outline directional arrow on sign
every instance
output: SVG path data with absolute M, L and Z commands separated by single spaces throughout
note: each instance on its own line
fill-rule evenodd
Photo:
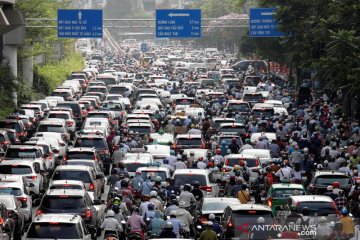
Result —
M 171 13 L 167 15 L 170 17 L 188 17 L 191 15 L 187 13 Z
M 82 18 L 82 12 L 80 11 L 79 10 L 78 15 L 79 20 L 83 19 Z

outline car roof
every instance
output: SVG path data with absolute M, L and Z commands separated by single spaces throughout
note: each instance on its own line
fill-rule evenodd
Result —
M 330 197 L 326 196 L 318 195 L 298 195 L 294 196 L 290 196 L 291 200 L 292 198 L 294 202 L 333 202 L 333 201 Z
M 85 189 L 49 189 L 48 191 L 47 189 L 46 195 L 49 196 L 81 196 L 85 195 L 86 191 Z
M 315 173 L 315 177 L 325 175 L 336 175 L 349 176 L 346 173 L 338 171 L 330 170 L 320 170 L 322 171 L 318 171 Z
M 20 159 L 22 160 L 18 159 L 20 160 L 5 160 L 1 162 L 0 161 L 0 165 L 24 165 L 33 166 L 34 160 L 26 160 Z
M 305 189 L 303 185 L 302 184 L 286 183 L 275 183 L 273 184 L 272 184 L 271 188 L 276 189 L 287 189 L 285 188 L 292 189 L 303 189 L 303 190 Z
M 169 172 L 169 169 L 165 167 L 160 167 L 153 166 L 149 167 L 141 167 L 137 169 L 137 172 L 146 171 L 164 171 Z
M 70 148 L 69 147 L 68 152 L 75 152 L 82 151 L 80 152 L 88 151 L 92 151 L 90 152 L 95 151 L 96 151 L 95 147 L 73 147 L 75 148 Z
M 34 223 L 43 223 L 52 222 L 69 223 L 74 223 L 74 224 L 81 220 L 81 216 L 72 214 L 43 214 L 34 218 Z
M 176 169 L 173 175 L 180 174 L 193 174 L 204 175 L 209 173 L 211 172 L 207 169 Z
M 228 154 L 230 155 L 226 155 L 225 158 L 238 158 L 253 159 L 258 159 L 255 155 L 247 154 Z
M 202 135 L 200 134 L 179 134 L 175 137 L 178 139 L 179 138 L 202 138 Z
M 50 186 L 53 185 L 64 185 L 62 184 L 77 185 L 84 186 L 84 183 L 82 181 L 74 180 L 52 180 Z
M 271 212 L 271 208 L 265 205 L 255 204 L 241 204 L 237 205 L 232 205 L 228 206 L 230 207 L 232 211 L 245 210 L 260 210 L 267 211 Z
M 240 203 L 238 198 L 230 197 L 205 197 L 207 198 L 203 198 L 203 202 L 217 202 L 221 201 L 221 202 L 225 201 L 225 202 L 229 201 L 238 203 L 239 205 Z
M 68 170 L 73 171 L 71 170 L 78 171 L 91 171 L 92 169 L 91 167 L 78 165 L 63 165 L 56 167 L 55 171 L 63 171 Z

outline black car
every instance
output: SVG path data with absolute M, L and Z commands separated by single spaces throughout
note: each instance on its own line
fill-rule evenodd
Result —
M 351 176 L 350 176 L 343 172 L 329 170 L 325 170 L 323 171 L 318 171 L 314 173 L 311 182 L 308 187 L 308 190 L 309 194 L 313 194 L 322 195 L 326 192 L 327 187 L 335 182 L 339 182 L 339 188 L 345 191 L 346 197 L 350 191 L 350 190 L 353 185 L 354 184 L 352 179 Z

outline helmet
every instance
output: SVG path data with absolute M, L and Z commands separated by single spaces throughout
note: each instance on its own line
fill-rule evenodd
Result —
M 154 180 L 156 181 L 154 182 L 162 182 L 162 178 L 160 176 L 156 176 Z
M 216 152 L 217 154 L 221 154 L 222 150 L 221 152 L 221 149 L 217 149 Z
M 265 223 L 265 219 L 263 217 L 259 217 L 257 220 L 258 225 L 259 224 L 261 224 Z
M 175 155 L 175 151 L 174 150 L 170 150 L 170 155 Z
M 343 215 L 347 215 L 348 214 L 348 210 L 345 208 L 343 208 L 341 212 Z
M 210 220 L 214 220 L 215 219 L 215 215 L 214 214 L 210 214 L 208 218 Z
M 195 128 L 195 125 L 193 124 L 192 123 L 190 127 L 192 128 Z
M 165 224 L 164 228 L 165 226 L 165 230 L 166 229 L 172 230 L 173 228 L 173 224 L 171 222 L 167 221 Z
M 175 217 L 177 216 L 177 214 L 175 210 L 170 211 L 170 214 L 168 215 Z
M 207 164 L 208 168 L 213 168 L 214 167 L 214 163 L 212 161 L 207 163 L 209 164 L 208 165 Z M 215 172 L 215 167 L 214 170 Z
M 207 224 L 208 227 L 212 227 L 213 226 L 213 222 L 212 221 L 208 221 Z
M 157 197 L 158 193 L 155 191 L 151 191 L 150 193 L 150 197 Z
M 113 210 L 109 210 L 106 214 L 106 217 L 114 217 L 115 215 L 115 214 Z
M 201 184 L 197 181 L 193 181 L 192 184 L 194 187 L 199 187 L 200 185 Z
M 327 190 L 329 191 L 333 191 L 333 189 L 334 189 L 332 185 L 328 185 L 330 186 L 327 186 Z
M 163 135 L 164 134 L 164 130 L 162 129 L 160 129 L 159 132 L 160 135 Z
M 143 200 L 145 201 L 149 201 L 150 200 L 150 196 L 148 195 L 143 195 Z
M 172 205 L 176 205 L 177 207 L 178 203 L 178 202 L 176 198 L 174 199 L 172 199 L 171 202 Z
M 150 203 L 149 205 L 148 203 L 148 210 L 153 211 L 155 207 L 154 204 Z
M 235 165 L 233 169 L 235 170 L 233 171 L 237 171 L 240 170 L 240 165 Z
M 165 158 L 163 161 L 163 164 L 167 164 L 165 165 L 169 164 L 169 160 Z
M 184 191 L 191 191 L 191 185 L 187 184 L 185 184 L 184 187 Z
M 333 182 L 332 186 L 335 188 L 339 188 L 340 186 L 339 182 Z
M 308 148 L 304 148 L 303 151 L 304 153 L 308 153 L 309 152 Z
M 319 220 L 320 223 L 326 223 L 327 219 L 325 216 L 322 216 Z
M 302 212 L 302 214 L 306 216 L 309 215 L 310 211 L 311 210 L 307 207 L 303 207 Z
M 241 167 L 245 166 L 245 161 L 244 160 L 240 160 L 240 166 L 243 166 Z
M 203 161 L 203 157 L 199 157 L 198 160 L 199 161 Z
M 250 139 L 246 139 L 245 142 L 245 143 L 250 144 L 251 142 L 251 140 Z

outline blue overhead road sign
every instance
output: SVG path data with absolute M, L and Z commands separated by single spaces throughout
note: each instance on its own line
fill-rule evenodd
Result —
M 279 37 L 284 36 L 284 33 L 277 31 L 277 24 L 274 15 L 276 12 L 276 8 L 251 8 L 250 11 L 250 25 L 249 36 L 252 37 Z
M 102 10 L 78 9 L 64 10 L 66 9 L 58 9 L 58 38 L 102 38 L 103 34 L 103 14 Z
M 160 10 L 156 10 L 156 38 L 197 38 L 201 37 L 201 9 L 162 9 Z

